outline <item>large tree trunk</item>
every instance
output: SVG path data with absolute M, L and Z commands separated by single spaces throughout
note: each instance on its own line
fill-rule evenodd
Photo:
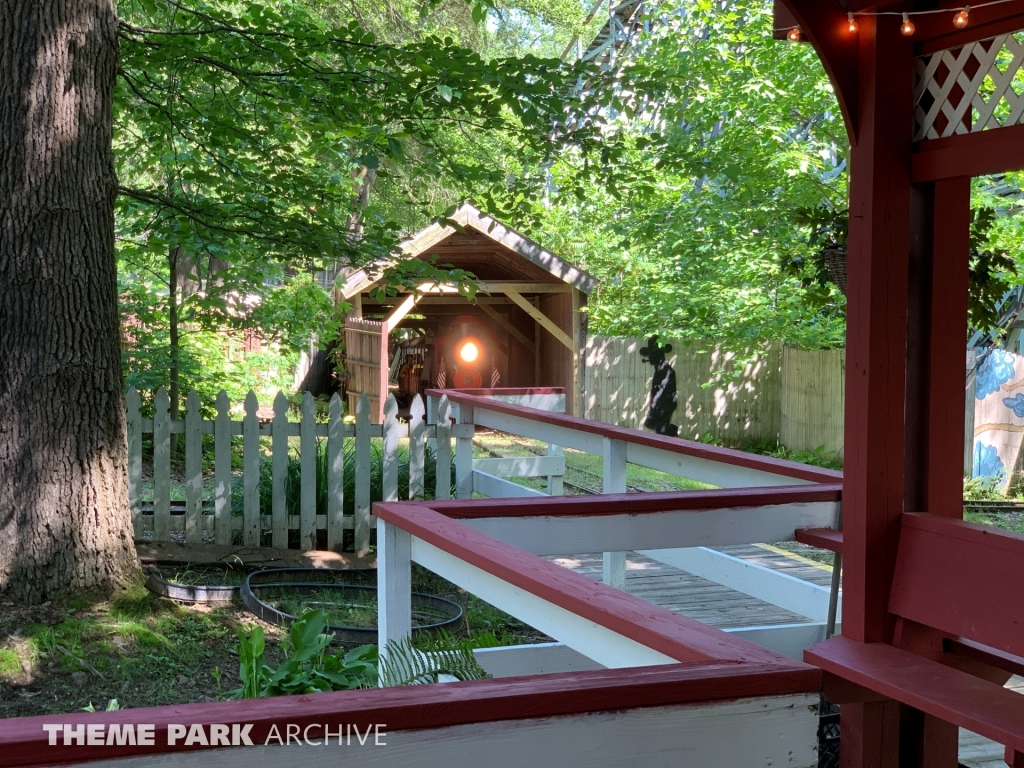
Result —
M 137 573 L 126 485 L 126 441 L 120 361 L 113 209 L 116 186 L 112 150 L 112 96 L 118 61 L 117 22 L 114 0 L 6 0 L 0 3 L 0 590 L 18 601 L 42 601 L 65 591 L 108 588 Z

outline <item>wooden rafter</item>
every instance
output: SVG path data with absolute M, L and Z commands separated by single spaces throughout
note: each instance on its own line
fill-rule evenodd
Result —
M 514 338 L 518 341 L 533 355 L 536 350 L 535 344 L 517 329 L 488 304 L 480 304 L 479 308 L 496 322 Z
M 391 312 L 384 321 L 385 335 L 392 330 L 394 330 L 404 318 L 414 307 L 418 302 L 421 296 L 413 294 L 408 296 L 397 306 Z
M 504 293 L 529 315 L 542 327 L 550 333 L 571 351 L 574 349 L 572 339 L 549 318 L 529 302 L 520 294 L 514 290 L 506 288 Z

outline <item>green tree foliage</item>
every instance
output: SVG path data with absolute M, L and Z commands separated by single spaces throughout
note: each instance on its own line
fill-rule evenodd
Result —
M 772 4 L 756 0 L 727 3 L 705 1 L 660 3 L 645 19 L 649 30 L 620 54 L 610 74 L 593 85 L 605 93 L 611 130 L 627 137 L 632 147 L 623 163 L 602 169 L 601 183 L 569 205 L 554 205 L 546 215 L 544 234 L 555 248 L 579 261 L 603 281 L 592 305 L 591 330 L 603 333 L 641 335 L 655 332 L 683 338 L 714 338 L 741 345 L 760 339 L 779 338 L 813 347 L 842 344 L 844 298 L 829 284 L 822 285 L 782 269 L 783 258 L 809 253 L 808 230 L 793 220 L 800 209 L 845 207 L 845 134 L 830 86 L 812 49 L 771 41 Z M 580 153 L 572 162 L 561 161 L 552 171 L 558 185 L 590 159 Z
M 349 15 L 326 3 L 128 0 L 120 7 L 122 60 L 115 106 L 115 145 L 121 186 L 117 212 L 124 312 L 158 345 L 128 354 L 129 371 L 138 378 L 170 380 L 174 409 L 195 334 L 257 326 L 293 350 L 314 332 L 325 342 L 338 318 L 324 316 L 328 295 L 309 282 L 284 294 L 275 286 L 297 273 L 310 274 L 325 267 L 355 267 L 390 255 L 410 219 L 424 219 L 469 193 L 492 210 L 507 212 L 542 193 L 543 174 L 535 172 L 567 146 L 587 147 L 606 140 L 593 123 L 578 121 L 569 131 L 565 117 L 594 110 L 573 86 L 587 69 L 533 56 L 486 56 L 458 38 L 432 33 L 452 27 L 466 40 L 481 23 L 480 10 L 458 0 L 430 5 L 431 20 L 402 39 L 413 6 L 355 5 Z M 465 282 L 470 276 L 435 265 L 397 263 L 389 271 L 396 282 L 426 279 Z M 371 206 L 370 186 L 382 192 Z M 389 31 L 380 37 L 367 27 Z

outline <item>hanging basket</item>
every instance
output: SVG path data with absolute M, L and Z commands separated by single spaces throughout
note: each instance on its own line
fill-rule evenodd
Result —
M 844 296 L 847 295 L 847 275 L 848 249 L 846 244 L 828 246 L 820 251 L 820 255 L 824 260 L 830 275 L 832 282 L 837 286 Z

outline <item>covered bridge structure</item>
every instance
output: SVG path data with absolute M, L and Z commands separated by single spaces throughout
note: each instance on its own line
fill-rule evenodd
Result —
M 382 273 L 363 269 L 351 275 L 342 289 L 342 297 L 354 306 L 345 328 L 348 375 L 347 399 L 351 413 L 361 393 L 368 395 L 373 415 L 383 418 L 381 393 L 395 392 L 400 402 L 431 387 L 460 389 L 546 387 L 565 388 L 567 413 L 579 413 L 586 337 L 585 307 L 588 295 L 597 287 L 596 279 L 466 202 L 450 218 L 434 223 L 402 244 L 400 257 L 430 260 L 472 273 L 478 280 L 479 290 L 471 300 L 454 285 L 421 284 L 415 291 L 377 300 Z

